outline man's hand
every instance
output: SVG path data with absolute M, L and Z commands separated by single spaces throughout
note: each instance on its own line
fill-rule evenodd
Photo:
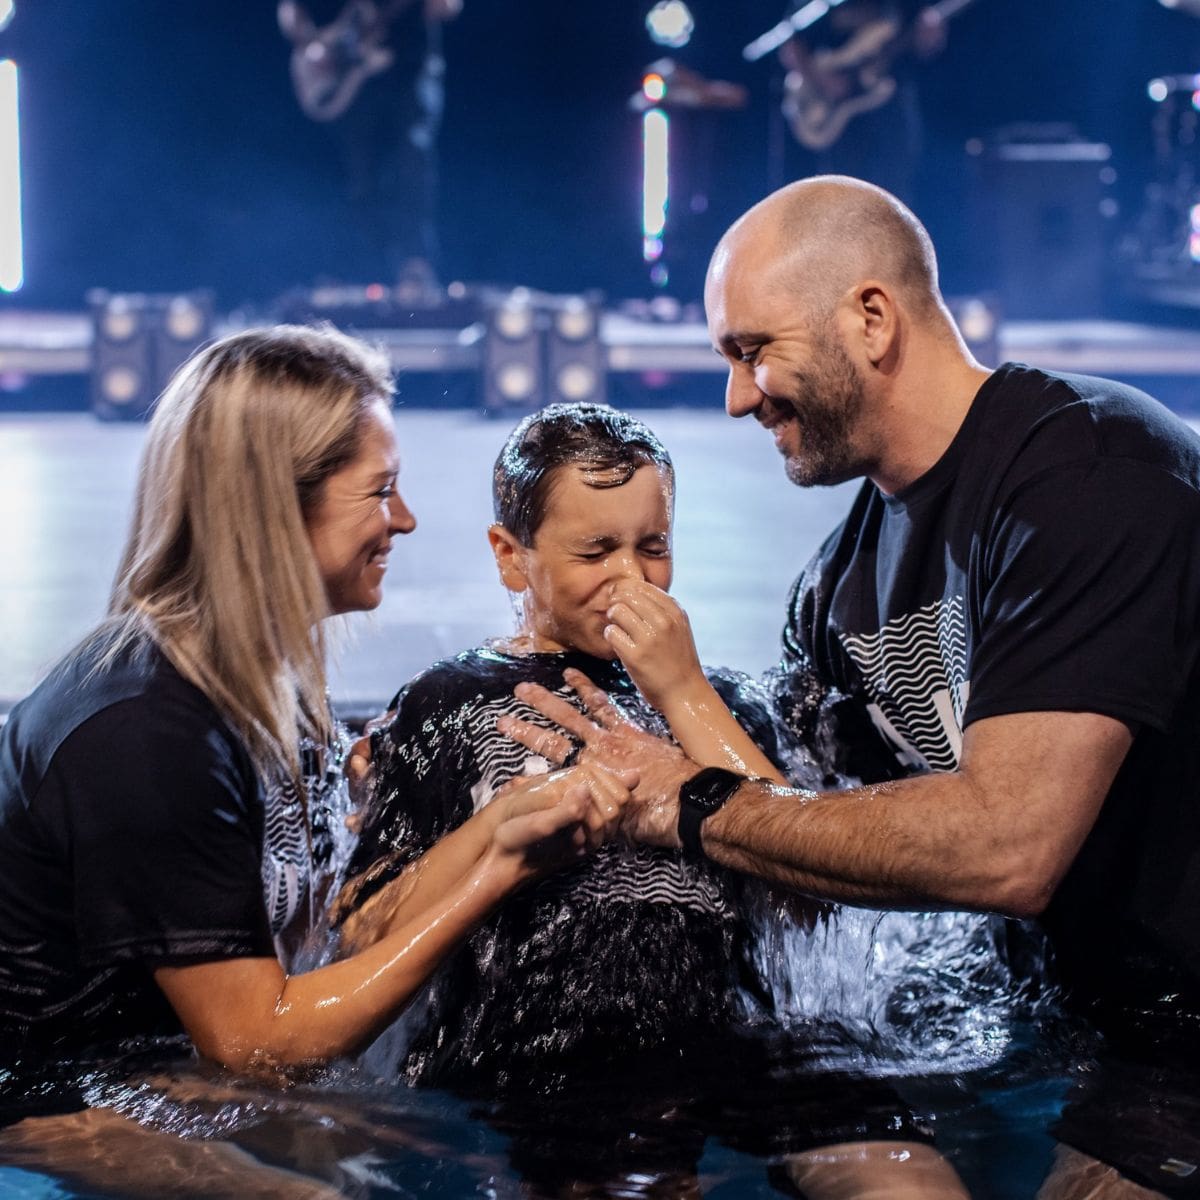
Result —
M 696 650 L 687 615 L 678 603 L 662 590 L 644 581 L 631 579 L 618 582 L 613 589 L 613 600 L 606 614 L 612 623 L 605 629 L 605 637 L 648 702 L 662 713 L 670 701 L 691 690 L 707 688 L 707 683 Z
M 516 688 L 517 696 L 585 744 L 579 760 L 582 765 L 598 764 L 613 771 L 635 770 L 637 774 L 632 801 L 625 809 L 620 831 L 632 840 L 665 847 L 678 847 L 678 794 L 680 785 L 699 770 L 699 766 L 668 740 L 653 736 L 632 723 L 612 703 L 608 696 L 581 672 L 569 669 L 563 676 L 582 698 L 588 714 L 582 714 L 564 699 L 535 684 L 523 683 Z M 562 764 L 571 753 L 572 741 L 565 735 L 507 715 L 498 721 L 499 730 L 549 761 Z

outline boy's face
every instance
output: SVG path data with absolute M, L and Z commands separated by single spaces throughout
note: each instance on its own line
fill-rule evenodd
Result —
M 532 637 L 536 651 L 576 649 L 608 660 L 615 654 L 603 636 L 614 585 L 622 579 L 640 579 L 668 591 L 672 577 L 671 534 L 673 491 L 670 473 L 653 465 L 640 466 L 625 484 L 601 489 L 587 485 L 588 473 L 573 465 L 557 469 L 550 483 L 545 516 L 529 548 L 520 545 L 500 527 L 493 527 L 492 541 L 505 585 L 523 596 L 523 632 Z

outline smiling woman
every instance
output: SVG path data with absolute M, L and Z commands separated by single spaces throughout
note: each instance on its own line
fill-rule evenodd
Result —
M 399 459 L 389 406 L 390 374 L 383 355 L 331 329 L 280 327 L 236 334 L 201 351 L 167 387 L 148 431 L 129 538 L 107 618 L 10 716 L 0 744 L 0 1124 L 26 1116 L 5 1092 L 6 1070 L 112 1038 L 184 1030 L 201 1053 L 235 1069 L 317 1063 L 356 1049 L 390 1022 L 449 950 L 519 883 L 583 852 L 607 827 L 592 808 L 617 811 L 628 793 L 618 776 L 581 770 L 523 786 L 429 851 L 421 875 L 388 893 L 381 935 L 368 951 L 303 975 L 291 975 L 278 949 L 282 935 L 305 923 L 323 831 L 312 801 L 341 790 L 342 739 L 328 710 L 322 619 L 379 605 L 391 539 L 416 527 L 397 489 Z
M 399 460 L 391 414 L 382 399 L 369 406 L 362 415 L 359 453 L 352 461 L 333 473 L 325 482 L 321 499 L 306 518 L 316 564 L 325 582 L 331 614 L 376 608 L 382 599 L 382 585 L 393 535 L 411 533 L 417 522 L 397 490 Z

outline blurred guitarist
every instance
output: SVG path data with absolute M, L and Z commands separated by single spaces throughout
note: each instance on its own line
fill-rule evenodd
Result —
M 946 44 L 946 8 L 965 8 L 969 0 L 930 5 L 909 0 L 844 0 L 808 29 L 785 44 L 778 53 L 786 69 L 784 111 L 798 142 L 813 154 L 812 171 L 856 176 L 874 182 L 912 205 L 923 140 L 923 125 L 915 64 L 939 54 Z M 792 12 L 801 7 L 805 0 L 794 0 Z
M 436 147 L 443 106 L 444 60 L 441 51 L 441 24 L 459 15 L 462 0 L 304 0 L 281 0 L 277 7 L 279 27 L 292 46 L 291 75 L 297 100 L 305 114 L 327 127 L 337 145 L 351 211 L 362 245 L 361 262 L 347 265 L 356 282 L 378 281 L 398 285 L 410 301 L 434 303 L 437 294 L 435 205 L 437 174 Z

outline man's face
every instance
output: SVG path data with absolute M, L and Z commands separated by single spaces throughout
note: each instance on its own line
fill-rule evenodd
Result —
M 833 319 L 810 318 L 794 295 L 766 283 L 773 271 L 770 263 L 757 270 L 722 247 L 715 258 L 706 289 L 706 307 L 712 344 L 730 365 L 725 406 L 732 417 L 752 415 L 774 435 L 790 480 L 800 486 L 831 485 L 867 473 L 870 465 L 858 442 L 866 399 L 863 378 L 846 351 Z

